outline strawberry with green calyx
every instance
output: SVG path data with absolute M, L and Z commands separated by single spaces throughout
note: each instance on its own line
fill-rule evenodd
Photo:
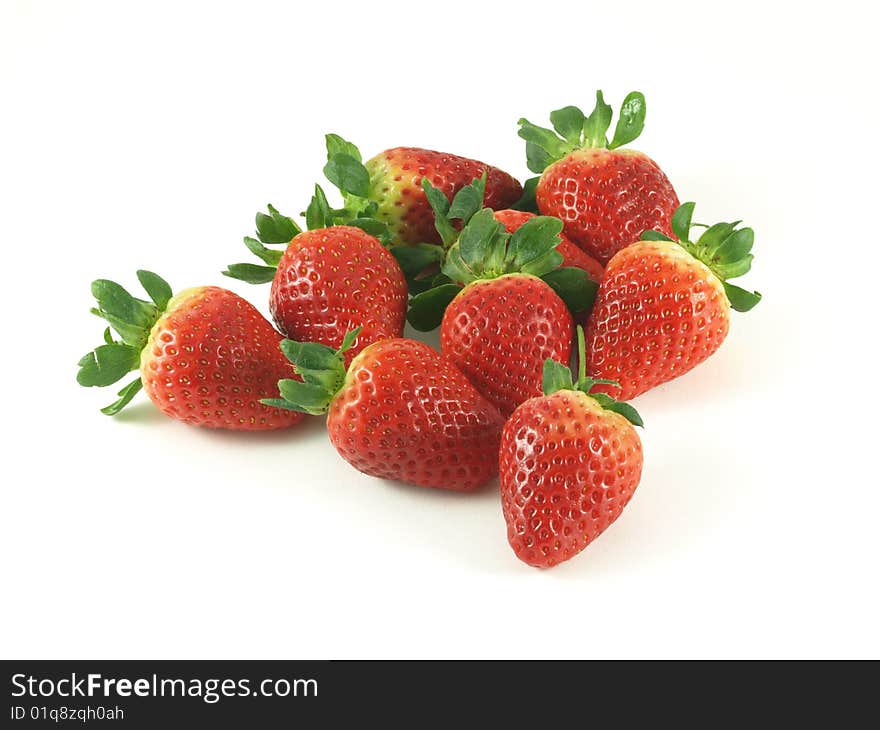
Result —
M 421 186 L 423 180 L 427 180 L 450 201 L 457 191 L 485 173 L 487 178 L 485 205 L 492 208 L 506 208 L 520 198 L 522 190 L 518 180 L 499 169 L 476 160 L 420 148 L 400 147 L 387 150 L 364 163 L 356 146 L 333 133 L 326 136 L 328 160 L 324 170 L 327 179 L 342 192 L 345 215 L 352 217 L 364 213 L 389 226 L 395 244 L 439 243 L 431 208 Z
M 459 190 L 451 203 L 425 179 L 422 186 L 435 214 L 435 225 L 442 244 L 422 244 L 411 247 L 396 247 L 392 249 L 406 275 L 412 297 L 407 319 L 416 330 L 428 331 L 439 326 L 443 312 L 465 283 L 460 277 L 453 280 L 446 269 L 447 259 L 477 213 L 482 210 L 485 175 Z M 552 257 L 553 266 L 541 276 L 557 293 L 575 314 L 581 314 L 589 309 L 595 296 L 601 266 L 578 249 L 561 235 L 561 223 L 551 225 L 552 230 L 547 241 L 555 240 L 556 252 L 561 255 Z M 513 235 L 525 222 L 537 218 L 531 214 L 510 210 L 492 211 L 493 218 L 502 226 L 497 232 Z M 509 237 L 499 236 L 496 244 L 501 249 Z M 424 275 L 425 267 L 432 265 L 436 267 L 428 275 Z M 485 273 L 492 277 L 499 275 L 498 271 Z M 509 269 L 504 273 L 515 273 Z
M 633 426 L 642 426 L 642 421 L 635 409 L 593 389 L 596 384 L 613 385 L 613 381 L 591 379 L 584 372 L 584 337 L 582 328 L 578 327 L 579 355 L 579 380 L 574 384 L 569 366 L 547 359 L 543 373 L 543 394 L 526 401 L 516 409 L 506 423 L 502 435 L 499 462 L 502 509 L 506 523 L 509 543 L 519 559 L 534 567 L 552 567 L 575 556 L 608 528 L 620 516 L 640 482 L 643 462 L 642 444 Z
M 560 236 L 561 240 L 556 250 L 563 256 L 562 267 L 572 267 L 581 269 L 587 273 L 591 281 L 597 284 L 601 280 L 604 268 L 598 261 L 577 246 L 561 231 Z M 495 217 L 509 233 L 512 233 L 528 220 L 534 217 L 534 213 L 510 209 L 506 210 L 495 211 Z
M 761 295 L 731 284 L 728 280 L 744 275 L 751 268 L 754 234 L 751 228 L 738 228 L 739 222 L 719 223 L 707 228 L 695 242 L 689 240 L 694 203 L 685 203 L 674 214 L 671 223 L 677 242 L 657 231 L 644 232 L 641 240 L 621 250 L 609 262 L 587 325 L 588 372 L 591 376 L 618 380 L 621 386 L 620 398 L 627 400 L 689 371 L 715 353 L 729 332 L 731 309 L 747 312 L 760 301 Z
M 573 326 L 572 318 L 567 305 L 546 279 L 570 270 L 557 268 L 563 257 L 556 250 L 562 223 L 556 218 L 534 217 L 510 235 L 505 231 L 490 209 L 485 208 L 472 217 L 448 252 L 441 271 L 453 282 L 420 295 L 423 304 L 445 304 L 437 293 L 449 288 L 454 295 L 445 307 L 441 321 L 441 350 L 506 417 L 522 401 L 540 392 L 541 367 L 547 356 L 565 360 L 570 356 Z M 410 321 L 417 325 L 414 315 L 435 319 L 437 314 L 410 308 Z M 553 281 L 554 285 L 565 287 L 568 282 L 562 278 Z M 572 288 L 573 297 L 582 289 Z
M 117 415 L 143 387 L 150 399 L 168 416 L 193 425 L 236 430 L 268 430 L 288 427 L 301 420 L 301 415 L 261 404 L 260 399 L 278 394 L 277 381 L 291 374 L 290 366 L 278 349 L 281 337 L 255 307 L 234 293 L 212 285 L 188 289 L 173 296 L 169 284 L 152 272 L 138 271 L 136 276 L 152 301 L 137 299 L 115 282 L 97 279 L 91 286 L 98 305 L 91 311 L 108 322 L 103 344 L 80 359 L 77 381 L 85 387 L 106 387 L 120 380 L 133 370 L 140 374 L 120 391 L 118 400 L 101 411 L 108 415 Z M 111 330 L 121 338 L 114 340 Z
M 423 179 L 422 187 L 434 213 L 436 229 L 441 239 L 440 245 L 420 244 L 413 246 L 397 246 L 392 249 L 407 277 L 412 296 L 432 286 L 448 282 L 424 277 L 421 267 L 433 263 L 442 263 L 448 250 L 458 238 L 460 229 L 467 224 L 472 216 L 484 207 L 484 196 L 486 177 L 485 172 L 482 177 L 463 187 L 454 197 L 451 203 L 442 192 Z M 560 241 L 556 249 L 563 257 L 561 266 L 579 268 L 585 270 L 592 281 L 597 282 L 601 279 L 602 265 L 570 241 L 564 234 L 560 233 Z M 494 210 L 495 218 L 504 226 L 508 233 L 512 233 L 535 214 L 511 209 Z M 418 276 L 414 281 L 410 276 L 414 271 Z
M 623 102 L 614 135 L 609 143 L 606 134 L 612 120 L 612 110 L 598 90 L 596 106 L 587 118 L 578 107 L 570 106 L 551 112 L 550 119 L 555 131 L 539 127 L 521 118 L 519 136 L 526 140 L 528 168 L 541 176 L 534 189 L 537 208 L 543 215 L 553 215 L 565 221 L 565 235 L 604 265 L 619 250 L 638 238 L 644 231 L 654 229 L 670 234 L 671 217 L 679 204 L 674 188 L 657 164 L 641 152 L 621 148 L 638 137 L 643 128 L 646 108 L 644 96 L 639 92 L 631 92 Z
M 332 225 L 336 215 L 330 208 L 320 187 L 316 186 L 316 192 L 305 214 L 309 230 L 303 232 L 296 223 L 269 205 L 269 214 L 257 213 L 257 238 L 244 238 L 247 248 L 263 261 L 263 265 L 232 264 L 223 274 L 252 283 L 272 282 L 269 310 L 282 333 L 297 340 L 319 342 L 333 348 L 340 347 L 346 333 L 357 326 L 362 333 L 347 355 L 351 359 L 364 347 L 381 339 L 402 336 L 408 295 L 405 278 L 397 262 L 377 236 L 383 236 L 384 226 L 373 219 L 355 217 L 349 225 Z M 284 251 L 269 247 L 279 243 L 287 245 Z
M 428 487 L 470 492 L 496 476 L 498 447 L 503 420 L 500 414 L 468 381 L 447 358 L 421 342 L 400 338 L 382 340 L 365 348 L 345 367 L 346 353 L 359 334 L 356 329 L 346 335 L 338 351 L 317 343 L 282 342 L 281 348 L 303 380 L 284 379 L 277 384 L 282 398 L 265 400 L 266 405 L 317 415 L 326 413 L 329 438 L 342 457 L 354 467 L 367 475 Z

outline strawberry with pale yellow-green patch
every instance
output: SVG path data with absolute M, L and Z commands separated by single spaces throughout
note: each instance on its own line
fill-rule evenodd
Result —
M 694 203 L 685 203 L 672 216 L 671 227 L 677 241 L 658 231 L 645 231 L 641 240 L 622 249 L 608 262 L 587 326 L 587 372 L 592 378 L 611 379 L 621 384 L 619 390 L 608 391 L 623 400 L 631 399 L 654 387 L 686 373 L 711 356 L 721 345 L 730 330 L 730 309 L 741 312 L 750 311 L 760 300 L 762 295 L 738 287 L 728 281 L 748 273 L 751 266 L 754 234 L 751 228 L 738 228 L 739 221 L 718 223 L 709 227 L 693 242 L 690 238 Z
M 485 206 L 494 209 L 508 208 L 520 198 L 522 191 L 520 183 L 506 172 L 482 162 L 452 154 L 414 147 L 398 147 L 384 151 L 364 163 L 357 147 L 334 133 L 326 136 L 328 160 L 324 168 L 325 175 L 343 194 L 345 210 L 339 211 L 341 222 L 347 222 L 359 215 L 376 218 L 389 227 L 395 244 L 440 243 L 440 238 L 434 226 L 434 216 L 421 182 L 426 179 L 450 201 L 460 189 L 486 173 Z
M 302 420 L 302 414 L 262 404 L 260 399 L 278 396 L 277 380 L 292 376 L 292 370 L 280 349 L 281 336 L 254 306 L 232 292 L 212 285 L 185 289 L 173 297 L 171 287 L 160 276 L 148 271 L 136 272 L 151 301 L 136 298 L 117 283 L 101 279 L 91 285 L 98 306 L 91 311 L 108 322 L 103 343 L 80 359 L 77 381 L 85 387 L 104 387 L 114 384 L 134 370 L 139 374 L 119 392 L 119 399 L 101 411 L 108 415 L 116 415 L 142 390 L 168 416 L 192 425 L 235 430 L 269 430 L 289 427 Z

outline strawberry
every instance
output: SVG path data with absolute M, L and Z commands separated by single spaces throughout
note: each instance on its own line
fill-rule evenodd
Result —
M 500 448 L 499 467 L 503 514 L 507 524 L 508 540 L 518 559 L 534 567 L 552 567 L 577 555 L 614 522 L 628 503 L 640 481 L 643 460 L 642 445 L 633 425 L 643 424 L 633 407 L 591 390 L 598 381 L 586 376 L 583 367 L 584 341 L 583 330 L 578 326 L 580 369 L 578 383 L 573 383 L 569 367 L 549 359 L 545 364 L 543 374 L 543 395 L 527 400 L 516 409 L 504 426 Z
M 318 342 L 337 349 L 349 330 L 359 326 L 361 334 L 348 353 L 349 360 L 368 345 L 385 338 L 401 337 L 404 328 L 407 298 L 406 280 L 394 257 L 375 236 L 365 231 L 364 226 L 379 233 L 382 226 L 369 219 L 352 219 L 353 225 L 325 225 L 332 215 L 322 191 L 318 188 L 306 214 L 310 230 L 303 231 L 289 218 L 282 215 L 270 205 L 268 214 L 258 213 L 256 222 L 259 240 L 245 237 L 245 245 L 267 265 L 232 264 L 223 274 L 252 283 L 271 282 L 270 311 L 281 333 L 298 340 Z M 285 251 L 267 248 L 264 244 L 288 243 Z
M 591 280 L 597 283 L 601 281 L 603 271 L 603 267 L 601 263 L 574 244 L 564 233 L 560 233 L 560 241 L 556 250 L 563 256 L 562 266 L 579 268 L 587 272 Z M 507 232 L 513 233 L 524 223 L 534 217 L 534 213 L 510 209 L 505 210 L 495 211 L 494 216 L 504 227 Z
M 346 215 L 364 213 L 386 224 L 391 231 L 394 242 L 400 244 L 439 243 L 439 237 L 435 229 L 432 211 L 421 185 L 423 180 L 427 180 L 451 201 L 456 192 L 484 173 L 487 177 L 485 190 L 487 207 L 506 208 L 519 199 L 522 189 L 518 181 L 506 172 L 485 163 L 451 154 L 413 147 L 400 147 L 386 150 L 363 164 L 357 147 L 333 133 L 326 136 L 328 160 L 323 173 L 343 193 Z
M 540 392 L 541 368 L 546 357 L 568 358 L 570 354 L 573 322 L 565 302 L 542 277 L 571 271 L 557 268 L 563 258 L 556 250 L 562 225 L 558 219 L 535 216 L 509 235 L 487 207 L 472 215 L 467 214 L 468 221 L 449 249 L 442 264 L 441 275 L 448 282 L 420 294 L 412 300 L 408 319 L 418 329 L 429 329 L 441 322 L 441 350 L 506 417 L 522 401 Z M 581 280 L 587 279 L 585 272 L 575 269 Z
M 423 486 L 470 492 L 497 475 L 497 453 L 503 420 L 498 412 L 447 359 L 424 343 L 402 338 L 388 339 L 365 347 L 345 370 L 345 354 L 359 333 L 349 332 L 338 351 L 317 343 L 282 342 L 282 349 L 303 381 L 285 379 L 277 383 L 282 397 L 265 401 L 269 405 L 317 415 L 327 413 L 327 426 L 331 442 L 344 459 L 364 474 Z
M 290 376 L 292 371 L 279 349 L 281 337 L 255 307 L 231 291 L 211 285 L 187 289 L 173 296 L 169 284 L 152 272 L 138 270 L 137 277 L 152 301 L 139 300 L 113 281 L 97 280 L 91 286 L 98 305 L 92 311 L 110 324 L 104 333 L 105 342 L 80 360 L 77 381 L 86 387 L 112 385 L 131 371 L 140 370 L 139 376 L 120 391 L 118 400 L 101 411 L 108 415 L 118 414 L 143 387 L 150 399 L 168 416 L 192 425 L 247 431 L 285 428 L 301 421 L 302 415 L 262 404 L 259 399 L 278 395 L 277 380 Z M 111 328 L 122 338 L 114 341 Z
M 595 109 L 588 118 L 576 107 L 570 106 L 552 112 L 550 118 L 556 132 L 533 125 L 525 119 L 520 119 L 519 136 L 525 139 L 529 169 L 541 175 L 535 191 L 537 207 L 542 214 L 557 216 L 565 222 L 565 234 L 586 252 L 604 264 L 619 250 L 638 238 L 644 231 L 655 229 L 669 234 L 671 217 L 680 203 L 667 177 L 655 162 L 641 152 L 619 148 L 637 138 L 642 131 L 645 115 L 645 99 L 640 92 L 631 92 L 624 101 L 613 139 L 609 144 L 606 134 L 612 118 L 612 110 L 598 90 Z
M 621 384 L 620 399 L 627 400 L 687 372 L 705 360 L 719 348 L 729 330 L 730 310 L 749 311 L 762 297 L 731 284 L 726 280 L 744 275 L 751 268 L 754 234 L 751 228 L 737 228 L 739 222 L 717 224 L 707 228 L 695 243 L 688 240 L 694 203 L 685 203 L 674 214 L 671 225 L 678 242 L 655 230 L 644 233 L 641 240 L 621 250 L 608 263 L 587 328 L 588 371 L 590 376 L 615 379 Z

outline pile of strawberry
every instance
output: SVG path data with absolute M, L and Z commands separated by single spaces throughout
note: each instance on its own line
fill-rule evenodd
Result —
M 326 178 L 341 191 L 342 207 L 333 208 L 319 185 L 304 215 L 306 230 L 271 206 L 256 216 L 256 237 L 243 240 L 261 264 L 231 264 L 223 274 L 252 283 L 271 283 L 269 304 L 275 327 L 238 294 L 212 285 L 177 292 L 155 273 L 137 272 L 148 299 L 138 299 L 113 281 L 94 281 L 95 313 L 108 322 L 103 343 L 79 361 L 78 383 L 85 386 L 109 386 L 136 370 L 137 374 L 102 412 L 116 415 L 142 388 L 163 413 L 192 425 L 239 430 L 266 430 L 292 427 L 308 415 L 325 415 L 330 439 L 342 458 L 367 475 L 423 486 L 471 492 L 499 475 L 508 539 L 517 556 L 530 565 L 548 567 L 575 556 L 617 519 L 641 480 L 642 460 L 638 412 L 624 402 L 691 370 L 717 350 L 728 333 L 731 309 L 749 311 L 761 297 L 728 282 L 751 268 L 753 231 L 734 222 L 703 226 L 692 221 L 694 203 L 681 204 L 664 171 L 646 155 L 624 147 L 640 135 L 646 115 L 643 94 L 627 95 L 609 143 L 612 112 L 600 93 L 590 116 L 573 106 L 550 113 L 553 131 L 519 120 L 530 170 L 539 175 L 522 185 L 507 173 L 478 161 L 418 148 L 394 148 L 363 163 L 358 148 L 336 135 L 327 135 Z M 402 335 L 406 320 L 419 332 L 440 328 L 441 351 Z

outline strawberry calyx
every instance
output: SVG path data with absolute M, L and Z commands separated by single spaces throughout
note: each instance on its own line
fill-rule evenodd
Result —
M 77 382 L 84 387 L 106 387 L 119 381 L 127 374 L 140 368 L 141 353 L 147 343 L 152 327 L 165 311 L 174 293 L 166 281 L 153 272 L 138 270 L 137 277 L 151 301 L 136 298 L 120 285 L 110 280 L 100 279 L 92 282 L 91 291 L 98 305 L 89 311 L 105 320 L 109 325 L 104 332 L 104 342 L 79 360 L 78 365 Z M 128 404 L 143 386 L 139 376 L 118 392 L 119 399 L 101 410 L 105 415 L 116 415 Z M 120 339 L 114 339 L 112 331 L 116 332 Z
M 556 249 L 561 241 L 562 221 L 552 216 L 534 216 L 511 235 L 494 217 L 494 211 L 483 207 L 486 178 L 486 173 L 459 190 L 451 202 L 426 179 L 422 179 L 422 187 L 435 215 L 435 225 L 443 245 L 424 244 L 391 248 L 406 276 L 412 297 L 407 315 L 409 323 L 418 331 L 429 331 L 439 326 L 446 308 L 465 285 L 478 280 L 492 279 L 511 274 L 529 274 L 543 279 L 565 303 L 573 314 L 584 312 L 594 301 L 596 286 L 585 271 L 576 267 L 560 267 L 564 259 Z M 424 278 L 418 275 L 432 264 L 440 264 L 440 272 Z
M 544 362 L 542 389 L 545 396 L 563 390 L 570 390 L 582 392 L 597 402 L 603 409 L 617 413 L 623 416 L 634 425 L 643 427 L 643 422 L 640 415 L 634 407 L 627 403 L 617 400 L 603 392 L 590 392 L 594 386 L 602 384 L 620 388 L 620 384 L 616 380 L 586 377 L 585 336 L 582 326 L 577 325 L 578 353 L 578 382 L 573 381 L 571 369 L 566 365 L 549 358 Z
M 670 241 L 679 244 L 689 253 L 708 267 L 722 283 L 731 306 L 735 311 L 744 312 L 749 311 L 760 302 L 762 296 L 758 291 L 752 292 L 732 284 L 727 280 L 745 275 L 750 269 L 754 257 L 751 252 L 754 242 L 754 231 L 751 227 L 737 228 L 742 221 L 722 222 L 707 226 L 692 222 L 695 202 L 686 202 L 677 209 L 671 220 L 671 228 L 677 239 L 673 239 L 658 231 L 647 231 L 642 234 L 642 240 Z M 705 229 L 696 241 L 690 241 L 690 230 L 694 225 Z
M 553 129 L 541 128 L 522 117 L 518 122 L 520 128 L 517 135 L 526 141 L 527 165 L 530 171 L 540 175 L 550 164 L 565 157 L 575 150 L 595 148 L 616 149 L 630 143 L 640 135 L 643 129 L 646 111 L 645 98 L 641 92 L 634 91 L 629 93 L 621 106 L 614 134 L 610 142 L 607 137 L 613 114 L 612 107 L 605 102 L 602 91 L 598 90 L 596 94 L 596 105 L 589 116 L 585 116 L 582 110 L 575 106 L 567 106 L 551 112 L 550 119 Z M 520 204 L 526 205 L 530 200 L 525 195 Z
M 268 248 L 267 245 L 281 244 L 288 245 L 295 236 L 303 231 L 290 217 L 281 214 L 272 204 L 267 204 L 268 213 L 258 212 L 255 219 L 257 238 L 246 236 L 243 240 L 245 245 L 252 254 L 262 261 L 262 265 L 250 263 L 237 263 L 228 265 L 227 269 L 221 272 L 225 276 L 253 284 L 271 283 L 275 275 L 284 251 Z
M 321 415 L 327 412 L 333 399 L 343 386 L 346 374 L 345 354 L 353 345 L 362 328 L 358 328 L 347 332 L 339 349 L 335 349 L 319 343 L 309 342 L 298 342 L 287 339 L 282 340 L 280 348 L 302 380 L 284 379 L 277 382 L 281 398 L 263 399 L 260 402 L 268 406 L 315 415 Z
M 429 331 L 439 326 L 446 308 L 464 287 L 475 281 L 489 280 L 512 274 L 530 275 L 542 278 L 573 311 L 581 311 L 590 305 L 589 286 L 583 281 L 589 277 L 580 269 L 558 268 L 564 259 L 556 249 L 561 239 L 559 235 L 563 224 L 559 219 L 547 216 L 536 216 L 527 221 L 512 234 L 508 233 L 489 208 L 482 208 L 471 216 L 446 253 L 440 271 L 445 280 L 411 299 L 407 319 L 414 328 L 421 331 Z
M 273 281 L 284 250 L 267 247 L 282 244 L 286 247 L 303 230 L 292 218 L 280 213 L 273 205 L 268 204 L 268 213 L 258 212 L 255 219 L 256 227 L 256 238 L 248 236 L 243 239 L 245 245 L 251 253 L 263 262 L 262 264 L 244 263 L 231 264 L 221 273 L 226 276 L 253 284 L 267 283 Z M 386 247 L 390 245 L 392 235 L 385 224 L 369 216 L 365 210 L 353 215 L 347 209 L 332 209 L 322 188 L 316 184 L 314 193 L 306 210 L 302 214 L 305 219 L 307 230 L 315 230 L 338 225 L 347 225 L 357 227 L 374 236 Z
M 464 285 L 479 280 L 497 278 L 506 274 L 517 273 L 529 274 L 540 277 L 559 267 L 564 258 L 557 250 L 563 225 L 561 220 L 548 216 L 536 216 L 528 220 L 512 234 L 508 233 L 489 208 L 483 208 L 472 216 L 448 251 L 441 270 L 451 281 Z

